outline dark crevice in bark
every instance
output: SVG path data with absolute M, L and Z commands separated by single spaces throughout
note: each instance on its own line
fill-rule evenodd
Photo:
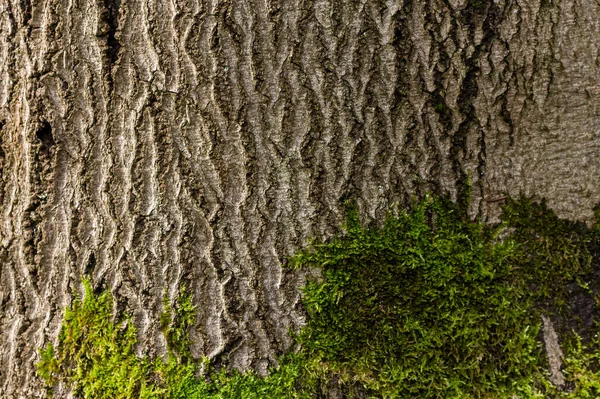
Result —
M 446 52 L 445 43 L 442 39 L 440 31 L 437 29 L 436 16 L 439 12 L 430 1 L 425 9 L 425 26 L 430 27 L 428 32 L 433 46 L 437 46 L 437 52 L 439 59 L 434 72 L 434 78 L 435 88 L 433 92 L 428 91 L 430 106 L 438 116 L 442 129 L 442 137 L 452 129 L 452 112 L 446 101 L 446 94 L 443 86 L 444 76 L 450 65 L 450 59 Z M 429 170 L 430 172 L 424 188 L 428 191 L 437 194 L 443 194 L 443 189 L 439 179 L 443 167 L 442 165 L 444 156 L 440 153 L 433 129 L 427 125 L 425 133 L 425 141 L 428 146 L 428 153 L 433 155 L 433 163 Z
M 467 72 L 463 81 L 461 91 L 458 100 L 458 107 L 460 112 L 465 118 L 458 128 L 452 139 L 452 150 L 453 170 L 457 178 L 457 191 L 462 193 L 467 177 L 467 173 L 462 167 L 462 162 L 467 150 L 467 138 L 468 132 L 473 124 L 478 124 L 476 119 L 474 107 L 471 100 L 477 95 L 478 88 L 476 80 L 479 72 L 479 68 L 476 63 L 479 53 L 476 49 L 475 55 L 471 58 L 464 60 L 467 67 Z
M 101 18 L 104 24 L 105 28 L 102 36 L 104 36 L 106 41 L 106 52 L 107 72 L 106 76 L 109 90 L 112 90 L 113 81 L 112 70 L 113 65 L 116 63 L 121 46 L 121 43 L 116 38 L 116 33 L 119 27 L 119 11 L 121 4 L 121 0 L 104 0 L 104 9 L 102 13 Z
M 85 267 L 84 274 L 86 276 L 91 276 L 96 266 L 96 259 L 94 253 L 91 253 L 89 257 Z
M 438 115 L 445 132 L 451 131 L 453 127 L 452 118 L 452 112 L 445 99 L 446 95 L 443 83 L 446 72 L 449 70 L 451 61 L 446 49 L 446 41 L 442 41 L 439 36 L 439 32 L 431 30 L 430 34 L 433 42 L 437 44 L 437 48 L 439 56 L 439 61 L 434 73 L 435 85 L 435 91 L 430 96 L 430 105 Z M 430 10 L 426 14 L 427 22 L 432 26 L 436 26 L 434 14 L 435 10 Z M 456 23 L 453 19 L 449 38 L 445 40 L 455 40 L 456 30 Z
M 23 26 L 27 26 L 31 18 L 32 13 L 32 9 L 31 0 L 21 0 L 20 2 L 20 6 L 22 11 L 23 19 Z
M 498 28 L 502 22 L 503 18 L 503 11 L 498 6 L 491 2 L 487 10 L 487 15 L 483 23 L 483 27 L 484 37 L 482 41 L 482 45 L 484 46 L 486 52 L 489 52 L 491 43 L 492 40 L 498 37 Z
M 219 33 L 220 29 L 219 28 L 219 24 L 217 23 L 212 33 L 212 35 L 210 41 L 210 50 L 216 53 L 220 47 Z
M 110 285 L 110 284 L 107 278 L 103 275 L 96 278 L 95 277 L 92 281 L 92 285 L 93 291 L 95 296 L 98 296 L 109 289 Z M 123 282 L 119 282 L 117 288 L 117 289 L 121 287 L 122 283 Z M 119 306 L 119 302 L 117 302 L 117 307 Z M 121 305 L 121 309 L 123 308 Z M 70 296 L 72 296 L 71 293 Z
M 439 177 L 441 173 L 442 165 L 442 156 L 436 144 L 436 141 L 432 132 L 429 129 L 426 133 L 425 141 L 428 146 L 428 153 L 436 155 L 433 158 L 433 162 L 431 166 L 429 175 L 424 183 L 423 190 L 424 188 L 425 192 L 419 195 L 421 196 L 429 192 L 434 194 L 439 195 L 443 194 L 443 188 L 441 183 Z
M 479 150 L 478 157 L 478 168 L 477 166 L 478 179 L 477 183 L 480 191 L 480 193 L 484 193 L 484 188 L 483 184 L 486 171 L 486 158 L 487 154 L 486 149 L 486 133 L 485 129 L 480 129 L 480 135 L 478 139 Z M 480 202 L 478 209 L 478 217 L 481 218 L 483 217 L 483 207 Z
M 236 350 L 240 348 L 244 343 L 244 338 L 238 334 L 237 336 L 229 338 L 223 347 L 223 349 L 220 354 L 211 359 L 211 368 L 217 372 L 231 363 L 230 358 L 234 355 Z
M 439 57 L 438 66 L 435 70 L 434 74 L 435 84 L 435 90 L 431 95 L 430 103 L 432 107 L 438 115 L 441 124 L 444 129 L 444 134 L 451 131 L 453 127 L 452 118 L 452 111 L 446 100 L 446 92 L 443 86 L 443 82 L 446 74 L 450 69 L 450 57 L 447 51 L 447 41 L 457 42 L 456 31 L 457 33 L 456 19 L 452 17 L 451 24 L 452 26 L 447 39 L 443 41 L 441 37 L 435 38 L 432 31 L 432 38 L 437 44 Z M 433 26 L 437 25 L 433 14 L 434 10 L 427 14 L 429 23 Z
M 443 89 L 440 87 L 438 87 L 435 92 L 431 94 L 430 104 L 437 114 L 438 114 L 440 122 L 446 131 L 452 130 L 452 113 L 450 108 L 445 100 L 445 98 L 443 95 Z
M 515 132 L 515 126 L 509 111 L 508 110 L 508 102 L 507 95 L 505 92 L 502 96 L 501 110 L 500 111 L 504 122 L 508 125 L 509 129 L 508 135 L 509 139 L 509 143 L 510 147 L 513 147 L 515 143 L 514 130 Z
M 406 75 L 408 70 L 409 58 L 411 51 L 411 39 L 408 25 L 410 21 L 407 16 L 410 15 L 412 7 L 412 0 L 405 0 L 402 10 L 396 13 L 394 17 L 395 21 L 394 34 L 394 38 L 392 43 L 397 55 L 396 60 L 399 72 L 396 84 L 395 96 L 395 102 L 398 107 L 406 97 L 410 86 L 407 80 Z
M 52 178 L 52 162 L 55 149 L 55 141 L 51 124 L 47 121 L 43 120 L 35 132 L 36 139 L 39 144 L 33 145 L 31 150 L 33 162 L 37 167 L 31 169 L 30 178 L 31 188 L 28 207 L 25 210 L 25 217 L 23 222 L 24 230 L 24 258 L 27 265 L 33 285 L 37 290 L 38 276 L 41 272 L 40 280 L 44 280 L 47 271 L 42 268 L 43 257 L 40 253 L 40 248 L 44 235 L 43 225 L 46 217 L 45 206 L 47 202 L 49 189 L 48 183 Z
M 215 60 L 216 70 L 211 78 L 214 82 L 214 87 L 219 89 L 214 91 L 218 108 L 223 114 L 224 122 L 235 121 L 239 115 L 240 120 L 247 120 L 248 109 L 243 108 L 235 110 L 231 100 L 234 96 L 233 90 L 240 87 L 240 78 L 239 71 L 230 71 L 230 58 L 233 53 L 239 57 L 239 62 L 242 62 L 242 57 L 240 57 L 242 36 L 228 8 L 223 13 L 214 29 L 210 44 L 212 53 Z M 227 134 L 218 125 L 216 131 L 218 135 Z M 245 99 L 247 95 L 242 89 L 237 95 Z M 237 114 L 233 111 L 240 112 Z
M 321 132 L 324 130 L 323 127 L 322 115 L 320 115 L 318 101 L 312 90 L 308 90 L 306 98 L 310 112 L 313 116 L 310 121 L 310 126 L 308 131 L 304 138 L 301 149 L 301 155 L 303 164 L 310 170 L 310 177 L 313 184 L 311 188 L 310 195 L 311 202 L 316 204 L 315 211 L 317 216 L 322 220 L 326 218 L 327 207 L 317 199 L 322 198 L 325 194 L 324 190 L 326 186 L 324 183 L 324 171 L 322 165 L 320 165 L 317 156 L 317 151 L 325 146 L 321 143 Z
M 466 24 L 470 29 L 471 36 L 473 36 L 478 21 L 486 15 L 487 9 L 491 1 L 487 0 L 469 0 L 463 12 L 463 16 L 465 19 Z
M 456 186 L 460 201 L 466 203 L 468 194 L 465 188 L 468 174 L 462 167 L 463 158 L 467 155 L 467 136 L 474 125 L 478 131 L 479 137 L 478 141 L 479 147 L 477 172 L 479 177 L 478 182 L 482 184 L 485 171 L 486 160 L 485 137 L 484 127 L 480 123 L 476 115 L 473 100 L 477 95 L 479 90 L 477 81 L 480 71 L 479 63 L 481 55 L 489 53 L 493 39 L 497 37 L 497 29 L 502 20 L 502 11 L 493 3 L 480 0 L 473 0 L 464 12 L 466 22 L 470 28 L 471 35 L 474 39 L 477 20 L 483 17 L 482 27 L 484 35 L 480 44 L 476 45 L 472 56 L 464 59 L 467 71 L 463 81 L 458 101 L 458 106 L 461 113 L 465 118 L 459 126 L 457 131 L 452 140 L 453 171 L 457 177 Z
M 504 10 L 502 10 L 494 3 L 491 1 L 487 10 L 487 16 L 483 23 L 483 27 L 484 37 L 481 46 L 486 54 L 490 53 L 493 40 L 498 37 L 498 28 L 502 21 L 504 14 Z M 478 173 L 478 183 L 480 194 L 484 192 L 483 184 L 486 171 L 487 148 L 486 143 L 486 127 L 480 125 L 478 143 L 479 147 L 477 173 Z M 480 217 L 483 217 L 483 208 L 481 202 L 478 211 Z
M 107 23 L 109 28 L 107 34 L 107 43 L 108 47 L 107 54 L 109 61 L 112 66 L 116 60 L 121 46 L 115 35 L 118 28 L 118 21 L 119 11 L 121 0 L 104 0 L 105 6 L 108 12 L 107 19 Z
M 242 33 L 239 28 L 237 24 L 233 15 L 234 11 L 234 6 L 230 4 L 224 3 L 219 6 L 220 22 L 224 29 L 226 31 L 231 35 L 230 37 L 233 42 L 237 44 L 240 44 L 242 40 Z M 217 31 L 222 32 L 218 23 L 215 28 L 215 32 Z M 218 45 L 218 42 L 215 44 Z
M 86 261 L 80 249 L 86 245 L 81 240 L 81 236 L 78 234 L 82 225 L 82 216 L 79 209 L 74 211 L 70 223 L 69 233 L 71 238 L 71 242 L 68 248 L 69 258 L 74 259 L 77 266 L 74 270 L 74 273 L 77 277 L 78 280 L 83 279 L 86 275 L 91 276 L 86 271 Z M 85 182 L 82 187 L 84 191 Z
M 41 143 L 40 152 L 45 156 L 50 156 L 50 151 L 55 144 L 54 137 L 53 137 L 51 125 L 47 121 L 43 121 L 41 126 L 36 132 L 36 137 Z
M 413 0 L 404 0 L 402 7 L 394 16 L 395 21 L 393 45 L 396 51 L 396 61 L 398 70 L 395 93 L 394 94 L 394 105 L 391 109 L 391 115 L 398 115 L 406 105 L 408 101 L 410 86 L 409 78 L 408 80 L 411 53 L 413 48 L 410 29 L 410 16 L 412 12 Z M 396 162 L 407 166 L 408 176 L 413 176 L 417 175 L 416 165 L 409 161 L 407 154 L 407 149 L 411 147 L 415 137 L 414 132 L 414 114 L 408 117 L 413 119 L 413 123 L 408 125 L 408 127 L 404 133 L 403 142 L 399 143 L 399 148 L 401 148 L 401 154 Z M 401 204 L 406 206 L 411 203 L 410 192 L 405 176 L 396 172 L 395 166 L 390 174 L 391 184 L 396 190 L 396 195 L 402 197 Z

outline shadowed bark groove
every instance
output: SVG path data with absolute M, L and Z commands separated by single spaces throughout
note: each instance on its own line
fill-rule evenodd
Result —
M 194 355 L 207 355 L 215 362 L 263 373 L 291 343 L 287 332 L 303 325 L 298 289 L 304 276 L 281 269 L 282 263 L 311 237 L 326 238 L 335 233 L 344 216 L 344 199 L 356 199 L 363 219 L 382 217 L 392 202 L 409 203 L 411 196 L 431 191 L 461 197 L 460 188 L 469 174 L 475 187 L 471 213 L 495 221 L 502 193 L 545 196 L 561 216 L 589 220 L 600 197 L 600 3 L 592 0 L 433 0 L 288 0 L 187 0 L 82 0 L 78 2 L 0 0 L 0 357 L 0 397 L 39 397 L 41 389 L 34 372 L 38 346 L 56 340 L 63 309 L 82 288 L 81 277 L 90 273 L 97 288 L 109 288 L 118 299 L 116 306 L 133 314 L 142 340 L 139 350 L 163 355 L 166 345 L 157 321 L 165 294 L 172 299 L 184 281 L 192 289 L 199 311 L 192 335 Z

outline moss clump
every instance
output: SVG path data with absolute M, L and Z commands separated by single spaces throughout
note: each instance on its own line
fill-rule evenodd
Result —
M 562 399 L 596 399 L 600 397 L 600 342 L 597 336 L 593 339 L 590 347 L 585 347 L 582 343 L 581 338 L 574 333 L 567 342 L 567 357 L 565 360 L 564 372 L 567 383 L 567 390 L 550 389 L 555 398 Z
M 588 283 L 600 234 L 598 226 L 591 230 L 558 218 L 543 204 L 537 204 L 524 198 L 506 204 L 501 225 L 493 227 L 468 220 L 465 209 L 445 199 L 428 197 L 408 211 L 388 216 L 381 228 L 361 226 L 356 209 L 349 208 L 345 234 L 325 243 L 316 243 L 290 259 L 293 267 L 320 268 L 322 277 L 306 282 L 304 303 L 308 316 L 307 325 L 294 337 L 302 350 L 284 356 L 268 377 L 260 378 L 254 374 L 212 370 L 208 361 L 197 362 L 190 356 L 188 329 L 195 321 L 191 296 L 182 291 L 174 304 L 166 303 L 161 325 L 169 346 L 168 356 L 160 359 L 137 358 L 134 352 L 136 331 L 127 317 L 113 322 L 111 294 L 94 295 L 87 281 L 84 300 L 75 299 L 65 316 L 57 347 L 50 345 L 42 352 L 38 372 L 49 388 L 63 382 L 83 398 L 304 398 L 325 397 L 333 383 L 346 397 L 451 398 L 526 398 L 555 396 L 572 399 L 598 396 L 598 356 L 575 340 L 565 367 L 570 390 L 559 391 L 548 384 L 538 336 L 540 312 L 547 314 L 568 307 L 571 286 L 584 287 L 590 295 L 595 291 Z
M 136 357 L 134 349 L 137 339 L 135 327 L 128 318 L 115 321 L 112 316 L 113 302 L 111 293 L 103 293 L 96 297 L 88 281 L 84 281 L 85 295 L 83 300 L 76 298 L 71 307 L 66 310 L 59 338 L 59 344 L 55 349 L 50 343 L 41 353 L 42 360 L 38 364 L 38 373 L 50 388 L 61 382 L 73 388 L 75 395 L 87 398 L 127 398 L 138 397 L 143 398 L 156 397 L 159 392 L 152 382 L 148 373 L 151 367 L 149 360 Z
M 536 298 L 536 303 L 549 310 L 565 310 L 567 295 L 565 287 L 574 282 L 578 281 L 580 285 L 586 285 L 583 279 L 592 273 L 593 252 L 597 251 L 594 244 L 598 237 L 597 228 L 588 229 L 584 224 L 558 218 L 547 206 L 545 202 L 538 203 L 526 198 L 522 198 L 518 201 L 510 200 L 505 207 L 502 217 L 505 226 L 514 229 L 510 238 L 519 245 L 519 251 L 515 252 L 514 264 L 518 266 L 518 275 Z
M 192 302 L 192 296 L 187 294 L 185 284 L 181 288 L 174 309 L 173 305 L 165 294 L 163 312 L 160 319 L 161 327 L 163 333 L 166 339 L 170 355 L 178 357 L 180 361 L 186 361 L 189 354 L 189 347 L 191 343 L 187 330 L 194 323 L 196 310 Z
M 369 393 L 379 396 L 432 398 L 443 397 L 480 397 L 492 392 L 498 397 L 507 397 L 532 389 L 532 380 L 539 377 L 539 347 L 536 341 L 539 325 L 530 317 L 531 298 L 523 292 L 521 282 L 514 278 L 516 266 L 514 261 L 518 248 L 512 240 L 502 242 L 496 239 L 498 231 L 464 219 L 459 209 L 447 200 L 428 198 L 410 211 L 388 217 L 382 228 L 363 229 L 355 211 L 351 211 L 345 236 L 300 253 L 292 260 L 298 265 L 322 268 L 324 281 L 310 281 L 305 288 L 308 323 L 298 338 L 309 357 L 319 357 L 335 372 L 366 387 Z

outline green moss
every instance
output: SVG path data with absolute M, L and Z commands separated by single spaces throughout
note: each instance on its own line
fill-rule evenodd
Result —
M 192 296 L 186 292 L 186 288 L 184 284 L 181 288 L 174 307 L 165 295 L 164 301 L 164 305 L 160 320 L 162 331 L 166 339 L 168 348 L 171 355 L 179 358 L 184 361 L 189 357 L 189 348 L 191 343 L 187 332 L 189 327 L 194 324 L 195 316 L 195 307 L 192 302 Z
M 83 299 L 75 298 L 71 307 L 66 310 L 57 346 L 49 345 L 40 351 L 41 361 L 37 363 L 38 376 L 43 380 L 51 397 L 54 387 L 59 383 L 64 384 L 78 396 L 84 398 L 167 398 L 179 399 L 210 398 L 256 398 L 273 397 L 310 398 L 313 391 L 305 389 L 301 392 L 296 392 L 296 383 L 304 380 L 307 388 L 311 375 L 301 375 L 307 364 L 301 355 L 291 354 L 282 359 L 282 366 L 275 370 L 266 378 L 261 378 L 252 373 L 237 373 L 229 374 L 224 370 L 217 372 L 211 370 L 210 365 L 205 359 L 199 363 L 191 358 L 189 348 L 190 341 L 187 329 L 193 324 L 195 311 L 191 296 L 183 288 L 174 304 L 166 301 L 161 320 L 161 326 L 167 339 L 169 351 L 166 358 L 151 359 L 137 357 L 133 348 L 137 342 L 135 328 L 128 317 L 114 321 L 112 314 L 113 299 L 109 291 L 95 296 L 88 280 L 84 282 L 85 294 Z M 202 367 L 207 371 L 206 376 L 197 377 Z
M 308 281 L 304 289 L 304 304 L 308 316 L 306 326 L 293 337 L 302 349 L 284 356 L 265 379 L 254 374 L 213 370 L 208 360 L 195 361 L 190 354 L 188 329 L 194 324 L 195 314 L 192 298 L 183 288 L 173 304 L 166 300 L 161 325 L 169 347 L 168 355 L 160 359 L 139 358 L 135 355 L 136 331 L 128 318 L 112 319 L 112 297 L 107 292 L 95 297 L 87 281 L 84 300 L 76 299 L 66 312 L 57 347 L 50 345 L 42 350 L 37 372 L 51 390 L 59 382 L 67 385 L 82 398 L 304 398 L 325 397 L 329 386 L 334 383 L 347 396 L 417 398 L 529 398 L 550 395 L 572 399 L 598 396 L 598 353 L 591 342 L 589 350 L 575 338 L 566 361 L 566 374 L 573 390 L 560 392 L 547 382 L 539 335 L 539 314 L 567 313 L 571 286 L 584 287 L 588 294 L 598 294 L 588 283 L 600 241 L 598 224 L 592 229 L 560 219 L 543 203 L 537 204 L 525 198 L 507 202 L 500 225 L 493 227 L 467 220 L 468 199 L 459 206 L 446 199 L 430 197 L 394 217 L 391 212 L 380 228 L 362 226 L 355 208 L 349 207 L 345 233 L 325 243 L 315 243 L 289 260 L 292 267 L 321 269 L 321 278 Z
M 583 345 L 581 340 L 578 335 L 574 334 L 567 346 L 567 357 L 565 361 L 564 373 L 568 384 L 572 389 L 569 391 L 561 391 L 553 390 L 553 394 L 558 398 L 573 399 L 596 399 L 600 397 L 600 343 L 597 337 L 595 338 L 591 348 L 587 348 Z
M 150 361 L 135 356 L 134 347 L 137 341 L 135 328 L 129 319 L 113 320 L 112 314 L 113 302 L 112 297 L 108 292 L 95 297 L 89 282 L 84 281 L 85 295 L 83 300 L 76 298 L 71 307 L 66 310 L 57 348 L 49 344 L 41 353 L 42 359 L 37 365 L 39 374 L 50 389 L 59 382 L 63 382 L 72 388 L 75 394 L 87 398 L 129 398 L 133 397 L 148 398 L 157 397 L 159 391 L 149 378 Z
M 562 303 L 565 299 L 565 285 L 591 273 L 592 251 L 591 245 L 597 235 L 593 230 L 587 229 L 585 225 L 558 218 L 547 206 L 545 202 L 537 203 L 522 197 L 519 201 L 509 200 L 502 217 L 505 225 L 514 229 L 511 239 L 518 243 L 520 250 L 517 255 L 520 257 L 514 261 L 519 267 L 519 276 L 525 280 L 528 287 L 535 291 L 536 296 L 548 306 L 553 307 Z
M 463 213 L 448 200 L 428 198 L 409 212 L 401 212 L 398 217 L 388 217 L 381 229 L 366 229 L 361 226 L 355 211 L 350 213 L 347 235 L 298 254 L 293 260 L 296 265 L 322 268 L 325 281 L 310 281 L 305 288 L 308 323 L 298 337 L 308 356 L 321 358 L 336 372 L 365 386 L 373 394 L 395 397 L 479 397 L 490 391 L 508 397 L 530 386 L 532 377 L 537 375 L 538 345 L 535 338 L 539 327 L 530 316 L 531 299 L 523 294 L 520 283 L 514 279 L 516 245 L 511 241 L 500 242 L 494 239 L 498 232 L 462 218 Z

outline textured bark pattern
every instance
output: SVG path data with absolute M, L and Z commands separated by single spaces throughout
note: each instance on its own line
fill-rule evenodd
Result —
M 600 3 L 596 0 L 115 0 L 0 0 L 0 396 L 4 398 L 39 397 L 42 391 L 33 371 L 38 347 L 56 339 L 63 308 L 69 304 L 84 274 L 92 274 L 95 286 L 110 288 L 118 298 L 117 308 L 134 314 L 142 342 L 140 351 L 163 354 L 166 345 L 156 325 L 164 293 L 173 298 L 183 280 L 188 282 L 199 308 L 193 351 L 234 367 L 264 371 L 290 344 L 287 331 L 302 326 L 298 289 L 304 276 L 281 269 L 284 259 L 312 237 L 325 238 L 336 232 L 343 217 L 343 199 L 357 199 L 364 220 L 381 216 L 392 202 L 404 203 L 428 190 L 457 196 L 469 170 L 474 186 L 473 213 L 496 221 L 500 195 L 524 192 L 543 197 L 563 216 L 589 220 L 592 206 L 600 200 Z

